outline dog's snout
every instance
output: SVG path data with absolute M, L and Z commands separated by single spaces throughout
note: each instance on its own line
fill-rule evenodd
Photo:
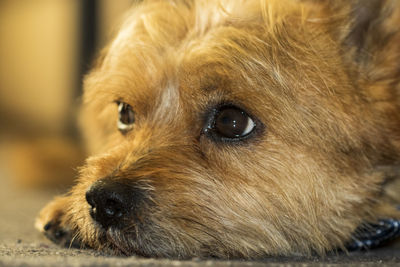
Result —
M 135 193 L 127 184 L 106 179 L 102 179 L 94 183 L 86 193 L 86 199 L 91 207 L 90 214 L 95 221 L 96 221 L 106 229 L 112 226 L 117 227 L 121 226 L 121 219 L 128 216 L 135 205 L 131 202 L 135 199 Z

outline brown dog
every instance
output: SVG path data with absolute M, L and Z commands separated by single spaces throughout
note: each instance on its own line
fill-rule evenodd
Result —
M 394 205 L 399 202 L 400 160 L 400 6 L 397 0 L 306 1 L 292 0 L 220 0 L 176 1 L 154 0 L 141 3 L 133 9 L 116 38 L 104 52 L 93 71 L 86 77 L 82 122 L 91 153 L 76 185 L 66 196 L 58 197 L 40 213 L 36 226 L 54 241 L 66 244 L 74 243 L 109 252 L 145 256 L 182 258 L 201 256 L 256 258 L 268 255 L 319 254 L 345 247 L 355 230 L 364 222 L 374 222 L 381 218 L 400 218 L 400 213 Z

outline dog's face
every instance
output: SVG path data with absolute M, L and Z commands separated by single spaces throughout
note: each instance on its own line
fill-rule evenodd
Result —
M 386 119 L 371 104 L 366 91 L 360 90 L 359 83 L 362 79 L 357 64 L 351 61 L 351 52 L 346 56 L 341 34 L 326 18 L 328 9 L 321 4 L 302 4 L 296 1 L 275 2 L 249 1 L 225 3 L 224 8 L 212 1 L 194 4 L 153 1 L 136 8 L 85 82 L 83 121 L 89 144 L 95 155 L 89 158 L 79 180 L 68 198 L 69 207 L 62 220 L 82 242 L 94 248 L 115 250 L 125 254 L 180 257 L 201 256 L 236 257 L 255 257 L 268 254 L 319 253 L 342 246 L 362 220 L 375 218 L 371 212 L 381 204 L 376 201 L 384 177 L 373 169 L 384 159 L 389 160 L 396 152 L 387 146 L 388 139 L 377 125 L 384 125 Z

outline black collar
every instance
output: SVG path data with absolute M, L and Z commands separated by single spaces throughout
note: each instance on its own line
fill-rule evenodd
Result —
M 390 241 L 400 237 L 400 220 L 396 219 L 382 219 L 375 223 L 365 223 L 358 227 L 354 233 L 352 239 L 346 247 L 348 251 L 355 251 L 366 250 L 378 247 Z

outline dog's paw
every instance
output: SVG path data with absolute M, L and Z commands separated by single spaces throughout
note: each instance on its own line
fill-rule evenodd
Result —
M 43 227 L 44 233 L 45 236 L 50 240 L 59 245 L 66 247 L 72 247 L 79 248 L 81 247 L 80 242 L 75 239 L 70 229 L 62 227 L 58 222 L 54 221 L 50 221 Z
M 67 201 L 65 197 L 60 197 L 62 198 L 57 198 L 44 207 L 37 218 L 35 223 L 35 227 L 41 232 L 49 239 L 55 243 L 62 246 L 68 247 L 72 247 L 81 248 L 82 246 L 80 242 L 76 236 L 73 230 L 65 223 L 64 212 L 67 203 L 65 202 Z

